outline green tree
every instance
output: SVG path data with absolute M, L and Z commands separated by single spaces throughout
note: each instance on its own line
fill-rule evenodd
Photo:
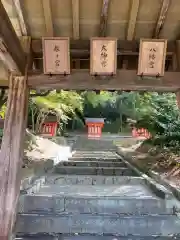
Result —
M 78 108 L 78 111 L 82 112 L 83 108 L 83 103 L 82 98 L 80 95 L 73 91 L 61 91 L 58 93 L 55 91 L 51 91 L 48 95 L 43 97 L 41 96 L 36 97 L 31 99 L 30 103 L 30 107 L 32 119 L 32 127 L 35 132 L 39 131 L 44 121 L 48 114 L 52 114 L 56 116 L 60 124 L 65 123 L 76 115 L 76 111 Z

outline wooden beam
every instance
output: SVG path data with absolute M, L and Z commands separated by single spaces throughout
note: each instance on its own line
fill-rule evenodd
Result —
M 39 88 L 46 89 L 50 88 L 70 90 L 70 89 L 79 90 L 94 90 L 92 89 L 101 90 L 132 90 L 139 91 L 143 90 L 152 91 L 175 91 L 180 88 L 180 72 L 165 72 L 165 76 L 161 79 L 143 78 L 137 77 L 137 72 L 133 70 L 117 70 L 117 75 L 113 77 L 95 78 L 89 74 L 89 69 L 84 70 L 72 70 L 71 75 L 65 77 L 58 75 L 50 77 L 46 75 L 40 74 L 36 74 L 28 77 L 28 84 L 30 88 Z
M 42 2 L 44 14 L 45 23 L 46 31 L 46 36 L 49 37 L 50 37 L 54 36 L 54 32 L 53 23 L 52 17 L 51 4 L 50 0 L 43 0 Z
M 79 39 L 80 34 L 79 27 L 79 0 L 72 0 L 72 14 L 73 30 L 73 39 Z
M 23 49 L 24 51 L 24 47 L 23 46 L 25 41 L 26 42 L 26 38 L 29 38 L 29 32 L 27 23 L 25 19 L 26 19 L 24 12 L 24 7 L 23 2 L 25 1 L 19 0 L 13 0 L 13 3 L 15 7 L 18 18 L 19 24 L 21 31 L 21 36 L 20 41 L 22 45 Z M 31 61 L 33 61 L 33 59 L 32 50 L 30 53 L 31 57 Z M 28 44 L 30 43 L 27 43 L 27 45 Z M 24 38 L 25 40 L 24 42 Z
M 138 13 L 139 7 L 139 2 L 141 1 L 137 0 L 131 0 L 132 3 L 131 4 L 130 16 L 129 19 L 127 31 L 127 40 L 133 40 L 134 36 L 135 29 L 136 25 L 136 21 Z
M 23 36 L 27 36 L 28 35 L 28 31 L 27 26 L 25 19 L 25 15 L 23 10 L 22 1 L 20 0 L 13 0 L 13 3 L 15 7 L 18 18 L 19 23 L 21 31 L 21 35 Z
M 139 53 L 139 41 L 134 40 L 130 41 L 126 40 L 118 40 L 117 43 L 118 55 L 138 55 Z M 70 43 L 71 54 L 75 54 L 79 56 L 86 56 L 88 57 L 90 53 L 90 40 L 71 40 Z M 36 56 L 41 57 L 42 55 L 42 40 L 40 39 L 32 40 L 32 50 Z M 168 41 L 167 48 L 167 55 L 171 55 L 174 53 L 175 49 L 175 41 Z
M 33 68 L 33 55 L 31 49 L 31 37 L 29 36 L 22 36 L 20 40 L 21 42 L 21 44 L 25 53 L 26 53 L 27 57 L 28 70 L 32 70 Z
M 7 109 L 4 126 L 4 131 L 2 140 L 0 160 L 0 210 L 0 239 L 8 240 L 12 233 L 14 223 L 16 214 L 16 209 L 19 197 L 20 182 L 21 180 L 19 172 L 21 168 L 23 157 L 23 152 L 25 129 L 25 125 L 27 118 L 27 110 L 28 106 L 27 95 L 28 94 L 27 87 L 27 83 L 25 77 L 14 77 L 11 75 L 10 79 L 10 83 L 8 95 Z
M 106 37 L 107 24 L 108 18 L 108 11 L 110 3 L 110 0 L 103 0 L 101 13 L 100 22 L 100 28 L 99 37 Z
M 159 36 L 164 25 L 166 17 L 167 17 L 167 13 L 171 2 L 171 0 L 163 0 L 162 3 L 161 9 L 159 14 L 158 17 L 155 29 L 154 28 L 153 38 L 159 38 Z
M 25 73 L 26 57 L 19 40 L 13 27 L 1 1 L 0 2 L 0 35 L 1 39 L 3 42 L 4 47 L 11 57 L 13 61 L 16 65 L 18 69 L 15 69 L 18 71 L 22 73 L 23 74 Z M 8 57 L 5 62 L 9 61 Z M 9 63 L 8 66 L 6 67 L 9 67 Z
M 10 54 L 9 54 L 8 50 L 5 45 L 2 39 L 0 39 L 0 58 L 3 63 L 7 69 L 11 72 L 15 74 L 20 74 L 20 73 L 19 69 L 17 65 Z

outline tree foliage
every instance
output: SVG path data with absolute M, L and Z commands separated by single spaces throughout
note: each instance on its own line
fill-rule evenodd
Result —
M 110 121 L 113 121 L 123 115 L 124 116 L 133 117 L 135 114 L 134 98 L 136 97 L 135 93 L 131 93 L 123 92 L 120 94 L 117 92 L 109 92 L 103 91 L 99 93 L 101 94 L 97 94 L 94 92 L 86 92 L 83 94 L 84 102 L 84 115 L 90 117 L 102 117 Z
M 136 92 L 102 92 L 98 95 L 94 92 L 86 92 L 83 94 L 84 102 L 84 112 L 85 116 L 94 117 L 102 117 L 109 121 L 114 123 L 117 119 L 121 119 L 124 125 L 127 125 L 127 118 L 133 119 L 136 123 L 136 127 L 141 128 L 145 128 L 150 132 L 152 137 L 151 140 L 153 144 L 163 147 L 167 147 L 172 150 L 176 152 L 179 148 L 180 142 L 180 135 L 179 131 L 180 127 L 180 112 L 177 105 L 176 98 L 175 94 L 171 93 L 155 93 L 144 92 L 140 93 Z
M 138 127 L 142 127 L 148 129 L 152 136 L 152 140 L 153 144 L 163 146 L 161 147 L 166 147 L 170 148 L 175 151 L 178 150 L 180 143 L 180 135 L 179 131 L 180 127 L 180 113 L 177 106 L 176 101 L 175 94 L 159 94 L 155 93 L 157 94 L 149 94 L 142 99 L 143 103 L 143 107 L 141 109 L 141 115 L 137 122 L 136 126 Z
M 76 110 L 77 108 L 80 112 L 83 110 L 82 105 L 82 98 L 80 95 L 73 91 L 68 92 L 66 91 L 60 91 L 58 94 L 56 91 L 52 91 L 46 96 L 39 96 L 31 99 L 30 104 L 30 108 L 32 123 L 32 127 L 33 131 L 38 132 L 40 129 L 42 124 L 46 118 L 49 114 L 55 115 L 57 117 L 57 121 L 62 125 L 62 123 L 67 123 L 68 120 L 76 115 Z
M 68 123 L 71 129 L 73 124 L 72 125 L 74 119 L 78 120 L 83 126 L 85 117 L 100 117 L 104 118 L 106 123 L 114 125 L 116 123 L 124 127 L 128 124 L 127 121 L 128 118 L 132 119 L 136 122 L 136 126 L 140 128 L 146 128 L 151 134 L 153 143 L 159 145 L 171 148 L 178 148 L 180 141 L 180 136 L 179 132 L 180 126 L 180 114 L 176 102 L 175 94 L 169 93 L 163 94 L 143 92 L 142 93 L 134 92 L 119 92 L 117 91 L 113 92 L 101 91 L 98 93 L 94 91 L 86 91 L 82 92 L 70 91 L 49 91 L 51 90 L 42 92 L 31 91 L 29 103 L 29 123 L 32 127 L 33 131 L 38 132 L 41 126 L 48 114 L 52 114 L 56 116 L 61 126 Z M 4 104 L 7 99 L 7 89 L 1 89 L 0 98 L 0 103 Z M 1 110 L 2 115 L 5 110 L 4 106 Z

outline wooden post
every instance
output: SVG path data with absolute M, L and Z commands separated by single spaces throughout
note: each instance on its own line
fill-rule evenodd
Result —
M 176 43 L 176 51 L 173 56 L 173 70 L 176 71 L 178 70 L 179 72 L 180 68 L 180 40 L 177 40 Z M 180 90 L 176 92 L 176 98 L 178 107 L 180 110 Z
M 180 91 L 176 92 L 176 99 L 178 108 L 180 109 Z
M 24 146 L 24 141 L 25 129 L 27 121 L 28 96 L 27 81 L 26 77 L 20 76 L 14 76 L 10 75 L 9 90 L 8 96 L 7 109 L 4 126 L 4 132 L 2 142 L 0 160 L 0 240 L 7 240 L 12 233 L 14 221 L 16 216 L 16 210 L 19 196 L 20 184 L 21 180 L 19 174 L 22 162 Z

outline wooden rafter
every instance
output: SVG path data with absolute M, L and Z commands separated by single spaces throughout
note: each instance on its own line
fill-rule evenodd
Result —
M 99 37 L 106 37 L 107 24 L 108 16 L 108 11 L 110 3 L 110 0 L 103 0 L 102 8 L 101 12 L 100 23 L 100 28 Z
M 26 56 L 20 42 L 12 25 L 4 7 L 1 1 L 0 2 L 0 33 L 1 43 L 2 49 L 0 50 L 1 54 L 0 54 L 2 58 L 1 58 L 8 68 L 12 65 L 13 70 L 15 66 L 15 71 L 24 74 L 26 61 L 25 62 Z
M 25 19 L 24 11 L 23 10 L 22 1 L 20 0 L 13 0 L 13 3 L 15 7 L 18 18 L 19 23 L 21 31 L 21 35 L 23 36 L 27 36 L 28 34 L 28 30 L 27 25 Z
M 132 0 L 130 12 L 129 23 L 128 21 L 127 36 L 127 40 L 133 40 L 134 36 L 135 29 L 137 16 L 138 15 L 139 3 L 141 1 L 137 0 Z
M 73 27 L 72 25 L 73 29 L 73 39 L 79 39 L 80 35 L 80 31 L 79 26 L 80 22 L 79 21 L 79 0 L 72 0 L 72 19 Z M 75 66 L 77 69 L 80 68 L 80 60 L 76 60 L 75 62 Z
M 42 2 L 44 14 L 45 23 L 46 31 L 46 36 L 50 37 L 54 36 L 53 20 L 52 17 L 51 2 L 50 0 L 43 0 Z
M 73 39 L 79 39 L 80 34 L 79 25 L 79 0 L 72 0 L 72 13 L 73 29 Z
M 171 0 L 163 0 L 162 3 L 161 9 L 159 14 L 158 17 L 155 29 L 154 28 L 153 38 L 159 38 L 159 36 L 164 25 L 166 17 L 167 17 L 167 13 L 171 2 Z
M 143 90 L 156 91 L 177 91 L 180 87 L 180 72 L 165 72 L 165 76 L 162 78 L 157 80 L 153 80 L 148 78 L 143 78 L 137 77 L 137 72 L 134 70 L 117 70 L 117 75 L 114 77 L 109 77 L 103 79 L 92 77 L 89 73 L 89 69 L 82 69 L 80 70 L 72 70 L 71 75 L 63 77 L 59 75 L 51 76 L 39 74 L 32 75 L 28 77 L 28 84 L 30 88 L 36 88 L 53 89 L 51 88 L 70 90 L 68 89 L 81 90 L 94 90 L 92 89 L 101 90 L 132 90 L 139 91 Z

